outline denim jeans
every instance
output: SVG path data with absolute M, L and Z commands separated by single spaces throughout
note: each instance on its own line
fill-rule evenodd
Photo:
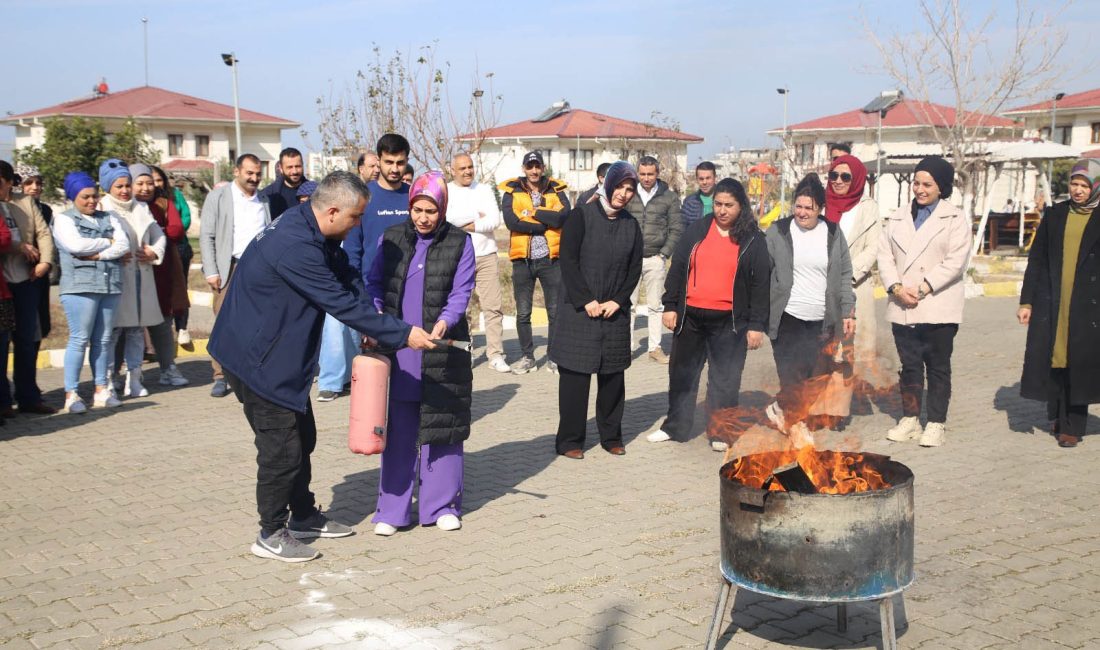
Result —
M 342 392 L 346 384 L 350 381 L 352 361 L 357 351 L 356 334 L 352 329 L 330 315 L 326 314 L 322 332 L 319 362 L 318 389 L 322 391 Z
M 125 327 L 123 328 L 114 328 L 110 343 L 110 357 L 109 367 L 112 374 L 117 371 L 121 365 L 116 357 L 116 349 L 121 338 L 122 342 L 123 358 L 126 364 L 127 371 L 140 370 L 144 357 L 144 327 Z
M 90 347 L 89 361 L 96 386 L 106 386 L 114 320 L 120 294 L 75 293 L 61 295 L 60 301 L 65 312 L 70 333 L 64 359 L 64 379 L 66 392 L 76 391 L 79 383 L 79 377 L 84 361 L 85 350 Z
M 35 280 L 9 284 L 13 297 L 16 325 L 15 330 L 7 337 L 0 341 L 0 408 L 6 409 L 12 406 L 12 393 L 7 377 L 7 367 L 9 340 L 13 349 L 12 383 L 14 383 L 15 401 L 21 407 L 28 407 L 42 402 L 41 392 L 36 382 L 36 362 L 41 340 L 40 315 L 40 304 L 42 285 Z
M 531 322 L 535 281 L 540 283 L 544 296 L 548 319 L 548 350 L 553 328 L 561 282 L 560 268 L 557 259 L 542 258 L 533 260 L 529 259 L 513 260 L 513 287 L 517 313 L 516 324 L 517 333 L 523 357 L 534 358 L 534 347 Z

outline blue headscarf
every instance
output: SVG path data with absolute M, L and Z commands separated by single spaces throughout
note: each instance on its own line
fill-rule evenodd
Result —
M 66 175 L 63 182 L 66 198 L 71 201 L 84 189 L 89 188 L 95 188 L 96 184 L 90 175 L 83 171 L 74 171 Z
M 625 161 L 620 160 L 611 164 L 604 176 L 604 182 L 598 192 L 601 195 L 609 199 L 615 188 L 627 180 L 632 180 L 636 189 L 639 181 L 637 173 L 633 166 L 629 163 Z
M 105 160 L 99 167 L 99 184 L 104 192 L 108 192 L 113 184 L 116 180 L 123 177 L 133 178 L 126 162 L 116 158 Z

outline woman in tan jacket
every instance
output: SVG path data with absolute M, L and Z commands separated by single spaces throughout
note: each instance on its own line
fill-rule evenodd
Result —
M 856 327 L 854 336 L 845 337 L 836 351 L 836 356 L 854 370 L 853 375 L 837 373 L 812 407 L 809 414 L 836 420 L 849 416 L 853 391 L 857 381 L 876 379 L 881 370 L 877 358 L 877 330 L 874 303 L 873 271 L 877 262 L 878 244 L 882 227 L 877 204 L 866 191 L 867 171 L 865 165 L 855 156 L 846 153 L 832 160 L 828 174 L 825 203 L 825 220 L 838 224 L 847 241 L 852 267 L 852 280 L 856 298 Z
M 886 219 L 879 241 L 878 252 L 879 273 L 890 300 L 887 310 L 902 367 L 899 380 L 904 416 L 887 434 L 887 440 L 900 442 L 919 437 L 921 446 L 934 447 L 944 444 L 946 418 L 951 391 L 951 358 L 954 337 L 962 320 L 965 297 L 963 281 L 972 239 L 971 224 L 959 208 L 947 202 L 952 192 L 954 167 L 940 156 L 929 156 L 916 165 L 912 188 L 914 199 L 911 204 L 898 209 Z M 926 374 L 927 378 L 927 425 L 921 430 L 920 414 Z

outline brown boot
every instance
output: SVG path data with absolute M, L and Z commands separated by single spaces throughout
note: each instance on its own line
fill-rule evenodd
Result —
M 1077 446 L 1082 441 L 1082 437 L 1064 433 L 1059 433 L 1057 436 L 1058 446 L 1065 448 L 1072 448 Z

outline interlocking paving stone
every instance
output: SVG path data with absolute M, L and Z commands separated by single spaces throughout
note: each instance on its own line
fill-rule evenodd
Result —
M 452 533 L 415 525 L 386 540 L 370 533 L 380 459 L 351 455 L 345 445 L 348 399 L 315 405 L 319 431 L 312 486 L 326 510 L 358 531 L 352 538 L 314 541 L 323 557 L 299 566 L 256 559 L 247 551 L 257 527 L 254 503 L 255 449 L 236 399 L 211 399 L 208 361 L 190 357 L 179 364 L 193 384 L 177 390 L 150 385 L 151 396 L 127 401 L 122 409 L 77 416 L 19 416 L 0 429 L 3 536 L 0 540 L 0 647 L 177 648 L 181 647 L 298 648 L 692 648 L 701 646 L 709 628 L 718 582 L 718 468 L 724 456 L 711 451 L 702 435 L 683 443 L 648 444 L 643 438 L 664 416 L 668 370 L 642 356 L 627 373 L 626 457 L 613 457 L 600 450 L 591 418 L 586 458 L 580 463 L 553 455 L 557 377 L 543 371 L 519 377 L 475 367 L 474 432 L 467 444 L 463 529 Z M 1017 396 L 1025 330 L 1015 324 L 1013 299 L 971 299 L 956 345 L 947 445 L 936 450 L 886 442 L 882 437 L 899 408 L 896 396 L 880 400 L 872 414 L 855 416 L 844 432 L 818 432 L 818 445 L 888 454 L 911 467 L 916 475 L 916 582 L 895 605 L 902 648 L 1100 648 L 1100 599 L 1099 436 L 1089 436 L 1077 450 L 1059 449 L 1045 432 L 1044 406 Z M 780 600 L 737 591 L 724 615 L 722 648 L 872 648 L 880 644 L 876 604 L 850 604 L 848 632 L 837 632 L 834 606 Z M 768 346 L 748 355 L 742 404 L 764 406 L 778 384 Z M 775 441 L 773 431 L 753 428 L 734 448 L 740 454 Z M 60 403 L 60 369 L 39 372 L 48 401 Z M 889 328 L 879 324 L 880 346 L 889 369 L 896 368 Z

